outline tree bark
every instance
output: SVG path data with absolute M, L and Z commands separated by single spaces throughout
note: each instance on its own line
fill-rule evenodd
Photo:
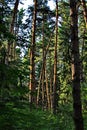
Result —
M 41 101 L 40 96 L 41 98 L 40 94 L 41 96 L 40 92 L 41 94 L 40 90 L 41 92 L 41 87 L 42 75 L 42 69 L 41 67 L 41 71 L 39 80 L 37 93 L 37 108 L 41 103 Z
M 34 10 L 33 17 L 32 30 L 32 41 L 30 51 L 30 81 L 29 88 L 31 92 L 30 96 L 30 100 L 29 98 L 31 104 L 35 103 L 36 105 L 36 98 L 35 94 L 36 90 L 35 81 L 35 40 L 36 26 L 36 21 L 37 7 L 37 0 L 34 0 Z
M 43 54 L 42 54 L 42 57 L 43 57 L 43 63 L 42 62 L 41 73 L 40 73 L 39 84 L 38 84 L 38 91 L 37 91 L 37 107 L 38 105 L 41 105 L 41 97 L 42 97 L 42 100 L 44 100 L 44 92 L 47 91 L 43 88 L 44 86 L 43 85 L 44 85 L 44 81 L 45 79 L 44 78 L 46 78 L 46 76 L 45 77 L 43 77 L 43 66 L 44 66 L 44 68 L 46 68 L 46 57 L 48 52 L 49 51 L 50 43 L 51 43 L 51 37 L 52 37 L 52 34 L 50 36 L 49 42 L 48 45 L 46 46 L 46 48 L 44 48 L 44 37 L 43 37 Z M 50 72 L 50 77 L 53 77 L 53 75 L 52 72 Z M 53 82 L 53 79 L 52 78 L 50 79 L 51 83 Z M 44 31 L 44 25 L 43 25 L 43 29 L 42 30 Z M 50 104 L 52 104 L 52 102 L 51 102 L 52 100 L 50 102 Z M 44 69 L 45 72 L 46 72 L 46 69 Z M 51 105 L 50 105 L 50 109 L 51 109 Z M 51 65 L 51 62 L 50 62 L 50 65 Z M 49 98 L 51 99 L 49 95 Z M 39 91 L 41 90 L 42 92 Z M 52 84 L 50 84 L 52 86 Z M 41 93 L 43 94 L 41 95 Z M 44 36 L 44 34 L 43 35 Z M 54 68 L 52 67 L 52 68 Z M 45 74 L 46 75 L 46 73 Z M 53 30 L 54 31 L 54 30 Z M 43 32 L 44 33 L 44 32 Z M 44 89 L 44 90 L 43 89 Z M 45 90 L 45 91 L 44 91 Z M 52 91 L 53 92 L 53 91 Z M 43 102 L 43 101 L 42 102 Z
M 53 94 L 54 92 L 53 99 L 53 113 L 56 114 L 57 104 L 57 91 L 56 93 L 57 89 L 57 50 L 58 36 L 58 0 L 56 0 L 56 23 L 55 28 L 56 34 L 55 43 L 54 56 L 54 76 L 53 89 Z
M 76 9 L 76 0 L 70 0 L 70 9 L 71 25 L 71 38 L 72 52 L 71 56 L 72 60 L 72 64 L 71 62 L 72 68 L 71 66 L 72 72 L 72 85 L 73 89 L 72 87 L 73 91 L 72 89 L 73 100 L 73 104 L 74 116 L 75 130 L 84 130 L 83 122 L 82 113 L 82 106 L 81 101 L 80 86 L 80 61 L 79 52 L 79 48 L 78 33 L 78 9 Z
M 46 90 L 47 102 L 47 107 L 49 111 L 50 109 L 50 94 L 49 91 L 50 93 L 49 89 L 49 85 L 48 80 L 47 71 L 45 70 L 46 83 Z

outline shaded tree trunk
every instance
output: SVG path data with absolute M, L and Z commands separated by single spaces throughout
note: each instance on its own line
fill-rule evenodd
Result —
M 54 56 L 54 76 L 53 89 L 53 94 L 54 92 L 53 99 L 53 113 L 56 114 L 57 104 L 57 91 L 56 93 L 57 89 L 57 49 L 58 35 L 58 0 L 56 0 L 56 23 L 55 27 L 56 31 L 55 29 L 56 33 L 55 43 Z
M 13 34 L 14 34 L 14 29 L 16 17 L 18 9 L 19 1 L 21 0 L 16 0 L 15 3 L 13 11 L 13 14 L 10 28 L 10 33 Z M 7 64 L 11 59 L 12 61 L 12 58 L 14 54 L 14 48 L 15 50 L 14 45 L 14 43 L 9 41 L 8 44 L 8 49 L 7 60 Z
M 73 97 L 73 104 L 74 116 L 75 130 L 84 130 L 83 124 L 82 111 L 81 97 L 80 92 L 80 61 L 79 52 L 79 48 L 78 33 L 78 10 L 76 8 L 76 0 L 70 0 L 70 9 L 71 25 L 71 36 L 72 52 L 72 56 L 71 54 L 72 60 L 72 69 L 71 67 L 72 71 L 72 85 L 73 89 L 72 87 L 73 91 L 72 90 Z
M 36 98 L 35 94 L 36 90 L 35 81 L 35 40 L 36 26 L 36 21 L 37 7 L 37 0 L 34 0 L 34 10 L 33 17 L 32 30 L 32 41 L 30 51 L 30 81 L 29 88 L 31 92 L 30 97 L 29 99 L 31 104 L 36 103 Z

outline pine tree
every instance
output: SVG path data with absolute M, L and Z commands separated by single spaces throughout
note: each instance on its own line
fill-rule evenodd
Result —
M 72 63 L 71 61 L 72 67 L 72 85 L 73 93 L 72 91 L 73 98 L 73 102 L 74 118 L 75 126 L 75 130 L 84 130 L 83 124 L 82 111 L 81 95 L 80 88 L 81 90 L 80 85 L 80 63 L 79 48 L 78 33 L 78 9 L 76 7 L 77 3 L 76 0 L 70 0 L 70 9 L 71 25 L 71 39 L 72 49 L 71 47 L 72 51 L 71 53 Z
M 29 99 L 31 104 L 36 102 L 35 92 L 36 88 L 35 83 L 36 85 L 35 78 L 35 48 L 36 44 L 35 46 L 35 40 L 36 26 L 36 22 L 37 8 L 37 0 L 34 0 L 34 8 L 33 17 L 32 30 L 32 38 L 30 52 L 30 81 L 29 88 L 31 92 L 30 99 Z
M 55 31 L 55 43 L 54 56 L 54 76 L 53 89 L 53 94 L 54 92 L 53 99 L 53 113 L 56 114 L 57 106 L 57 101 L 58 103 L 57 98 L 57 51 L 58 37 L 58 0 L 56 0 L 56 18 Z

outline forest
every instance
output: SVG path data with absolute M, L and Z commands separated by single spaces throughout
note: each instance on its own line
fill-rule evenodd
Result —
M 0 130 L 87 130 L 87 67 L 87 0 L 33 0 L 33 4 L 29 4 L 25 9 L 24 4 L 26 0 L 0 0 Z M 51 8 L 50 1 L 52 1 L 54 8 Z M 21 5 L 21 8 L 18 7 Z

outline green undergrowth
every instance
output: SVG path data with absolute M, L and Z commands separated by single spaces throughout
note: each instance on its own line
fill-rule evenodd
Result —
M 52 113 L 45 111 L 40 110 L 42 109 L 35 109 L 35 108 L 31 110 L 30 111 L 30 107 L 28 103 L 26 102 L 14 102 L 14 103 L 10 101 L 10 102 L 5 103 L 1 103 L 0 106 L 1 106 L 0 109 L 0 129 L 3 130 L 73 130 L 73 125 L 72 118 L 67 114 L 69 113 L 60 112 L 56 115 L 50 114 Z

